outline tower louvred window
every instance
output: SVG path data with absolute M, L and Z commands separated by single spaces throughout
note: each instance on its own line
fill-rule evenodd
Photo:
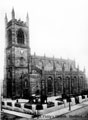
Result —
M 8 33 L 8 44 L 11 44 L 12 42 L 12 32 L 9 28 Z
M 20 30 L 19 28 L 17 35 L 17 42 L 20 44 L 24 44 L 24 33 L 21 28 Z

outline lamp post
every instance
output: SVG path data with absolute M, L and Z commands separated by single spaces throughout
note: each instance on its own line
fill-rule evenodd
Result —
M 62 70 L 63 74 L 62 72 L 63 77 L 62 86 L 62 90 L 63 96 L 65 94 L 64 89 L 64 75 L 65 77 L 64 69 L 65 71 L 64 62 L 62 66 Z
M 23 82 L 22 81 L 23 77 L 23 73 L 22 73 L 20 78 L 21 80 L 21 96 L 23 99 Z
M 78 95 L 80 93 L 79 82 L 79 65 L 77 69 L 78 79 Z
M 69 85 L 69 111 L 71 111 L 71 107 L 70 100 L 71 88 L 72 75 L 72 66 L 70 64 L 70 72 Z
M 27 55 L 28 59 L 28 87 L 29 85 L 28 94 L 28 98 L 31 98 L 31 93 L 30 80 L 30 75 L 32 72 L 32 58 L 29 52 L 30 51 L 30 47 L 28 50 L 28 55 L 27 53 L 28 57 Z M 29 64 L 30 64 L 30 65 L 29 66 Z
M 53 56 L 53 65 L 54 77 L 54 94 L 56 97 L 56 68 L 54 58 Z
M 45 102 L 44 101 L 45 99 L 47 103 L 47 101 L 46 88 L 46 81 L 44 79 L 44 65 L 42 61 L 42 66 L 41 79 L 41 103 Z

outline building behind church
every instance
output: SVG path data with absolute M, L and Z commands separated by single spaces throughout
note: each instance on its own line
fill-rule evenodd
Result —
M 5 25 L 6 37 L 5 62 L 5 68 L 4 87 L 4 94 L 3 92 L 4 97 L 11 98 L 15 97 L 22 98 L 29 98 L 29 96 L 34 94 L 39 95 L 43 94 L 41 95 L 54 96 L 64 94 L 68 94 L 70 88 L 70 93 L 73 94 L 79 93 L 84 90 L 87 89 L 86 78 L 85 74 L 85 70 L 83 71 L 79 70 L 79 67 L 76 67 L 76 65 L 75 60 L 65 59 L 67 60 L 60 58 L 60 59 L 52 57 L 53 58 L 46 57 L 45 55 L 43 56 L 37 56 L 36 54 L 32 55 L 31 54 L 30 50 L 29 31 L 29 18 L 27 13 L 26 22 L 24 22 L 15 18 L 15 12 L 13 8 L 12 13 L 12 18 L 9 22 L 6 14 L 5 19 Z

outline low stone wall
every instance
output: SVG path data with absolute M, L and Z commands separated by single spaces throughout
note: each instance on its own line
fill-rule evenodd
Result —
M 82 96 L 78 96 L 79 98 L 79 103 L 81 103 L 87 101 L 88 99 L 87 94 L 86 96 L 85 94 L 83 99 Z
M 75 99 L 73 96 L 71 99 L 70 105 L 72 106 L 76 104 Z M 69 101 L 68 103 L 66 99 L 63 100 L 64 104 L 64 107 L 68 107 L 69 105 Z
M 30 100 L 22 99 L 18 99 L 18 102 L 23 103 L 25 103 L 29 101 Z
M 55 106 L 47 108 L 47 104 L 44 104 L 43 106 L 43 110 L 37 110 L 37 114 L 41 115 L 44 114 L 52 112 L 60 109 L 64 108 L 64 104 L 60 105 L 59 106 L 57 101 L 55 104 Z
M 18 111 L 31 114 L 44 114 L 58 110 L 69 106 L 69 101 L 68 103 L 66 99 L 64 99 L 62 105 L 60 101 L 54 101 L 56 100 L 53 101 L 54 105 L 55 106 L 50 107 L 52 106 L 48 106 L 47 108 L 47 104 L 42 104 L 42 109 L 41 110 L 37 110 L 36 108 L 36 104 L 30 104 L 31 108 L 32 109 L 28 108 L 25 108 L 24 106 L 27 101 L 28 103 L 28 101 L 27 99 L 24 103 L 23 100 L 17 100 L 19 101 L 15 100 L 8 99 L 4 100 L 5 99 L 1 100 L 4 102 L 4 106 L 3 104 L 2 107 L 8 109 L 16 111 Z M 78 97 L 78 101 L 77 99 L 78 103 L 81 103 L 88 100 L 88 99 L 87 95 L 84 95 L 84 99 L 83 100 L 81 95 L 79 96 Z M 76 100 L 73 96 L 71 99 L 70 105 L 72 106 L 76 104 L 77 104 L 76 101 Z M 19 103 L 20 105 L 20 107 L 18 106 L 19 107 L 15 106 L 15 103 Z M 11 106 L 10 104 L 11 102 Z
M 4 103 L 5 104 L 1 107 L 5 107 L 3 108 L 14 110 L 14 104 L 16 101 L 15 100 L 13 101 L 10 99 L 5 99 L 7 100 L 2 100 Z M 9 102 L 11 105 L 8 105 Z
M 24 104 L 26 103 L 22 103 L 15 101 L 17 100 L 13 100 L 9 99 L 11 100 L 3 100 L 4 104 L 3 106 L 2 104 L 2 107 L 7 109 L 16 111 L 20 112 L 24 112 L 28 113 L 26 112 L 31 113 L 29 112 L 33 113 L 32 109 L 31 111 L 28 109 L 24 108 Z M 20 106 L 16 106 L 15 104 L 17 103 L 21 105 Z M 21 102 L 22 102 L 22 101 L 21 100 Z M 9 104 L 8 105 L 8 103 L 9 103 Z M 9 105 L 10 104 L 12 105 Z M 35 110 L 34 109 L 34 111 L 35 111 Z

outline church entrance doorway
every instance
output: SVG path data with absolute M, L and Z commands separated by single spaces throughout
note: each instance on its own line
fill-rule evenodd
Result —
M 28 80 L 26 79 L 24 79 L 23 84 L 22 97 L 22 98 L 27 99 L 29 98 L 29 89 Z

